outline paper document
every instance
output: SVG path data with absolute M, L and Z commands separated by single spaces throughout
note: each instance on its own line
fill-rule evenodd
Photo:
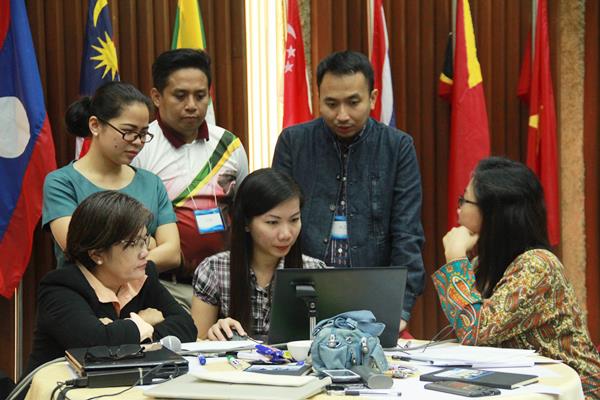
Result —
M 314 376 L 300 376 L 278 375 L 273 375 L 241 371 L 219 371 L 217 372 L 201 370 L 199 371 L 190 372 L 190 374 L 200 379 L 208 381 L 241 384 L 251 384 L 275 386 L 301 386 L 313 381 L 318 380 L 318 378 Z
M 422 349 L 398 351 L 394 351 L 387 354 L 397 355 L 404 357 L 408 360 L 419 361 L 435 366 L 465 365 L 476 368 L 503 367 L 530 367 L 534 365 L 536 361 L 536 357 L 531 357 L 536 354 L 535 350 L 500 348 L 477 346 L 449 345 Z
M 257 343 L 257 342 L 249 340 L 231 341 L 214 341 L 205 340 L 194 342 L 182 343 L 182 351 L 213 353 L 217 353 L 240 350 L 253 349 Z

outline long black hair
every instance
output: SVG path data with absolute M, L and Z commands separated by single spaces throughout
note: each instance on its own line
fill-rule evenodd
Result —
M 294 180 L 284 173 L 271 168 L 265 168 L 254 171 L 246 177 L 238 188 L 234 200 L 232 216 L 230 262 L 230 291 L 231 295 L 230 316 L 239 321 L 244 326 L 252 326 L 251 315 L 250 288 L 250 264 L 253 254 L 253 240 L 246 228 L 254 217 L 262 215 L 282 203 L 293 198 L 298 198 L 301 206 L 303 201 L 301 189 Z M 284 261 L 284 268 L 302 268 L 302 252 L 299 238 L 291 247 Z
M 477 247 L 479 263 L 475 272 L 477 289 L 481 292 L 484 298 L 490 297 L 494 288 L 512 261 L 519 255 L 528 250 L 537 248 L 550 249 L 546 221 L 546 211 L 542 186 L 533 171 L 521 163 L 500 157 L 490 157 L 479 162 L 473 176 L 473 189 L 482 218 Z

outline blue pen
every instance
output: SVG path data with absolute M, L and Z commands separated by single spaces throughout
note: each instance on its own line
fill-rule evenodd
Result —
M 201 366 L 205 365 L 207 361 L 205 356 L 202 354 L 198 354 L 198 359 L 199 363 Z

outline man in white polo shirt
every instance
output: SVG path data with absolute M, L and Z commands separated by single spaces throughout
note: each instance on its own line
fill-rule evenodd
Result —
M 152 67 L 153 83 L 151 98 L 157 109 L 156 120 L 150 124 L 149 131 L 154 137 L 132 162 L 133 166 L 146 169 L 158 175 L 164 183 L 176 214 L 183 256 L 183 263 L 177 270 L 161 271 L 160 276 L 164 284 L 179 302 L 189 311 L 192 297 L 191 281 L 195 268 L 203 259 L 228 247 L 229 208 L 236 187 L 248 173 L 248 162 L 246 153 L 239 139 L 229 131 L 206 122 L 205 118 L 210 99 L 209 92 L 211 82 L 210 59 L 206 52 L 190 49 L 178 49 L 165 52 L 158 56 Z

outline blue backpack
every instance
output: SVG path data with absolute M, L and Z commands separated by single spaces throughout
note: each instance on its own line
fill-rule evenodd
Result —
M 354 366 L 364 366 L 384 372 L 388 369 L 386 358 L 378 338 L 385 328 L 385 324 L 377 322 L 371 311 L 363 310 L 343 313 L 319 322 L 313 332 L 314 339 L 311 348 L 311 352 L 313 368 L 318 372 L 327 369 L 349 369 Z

